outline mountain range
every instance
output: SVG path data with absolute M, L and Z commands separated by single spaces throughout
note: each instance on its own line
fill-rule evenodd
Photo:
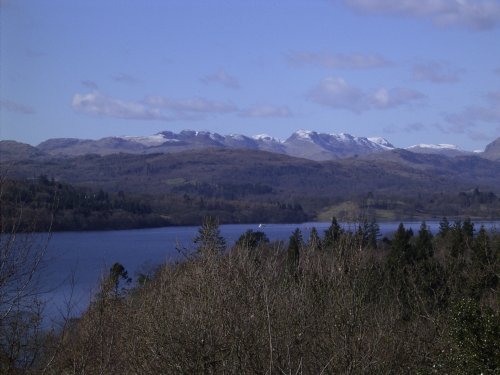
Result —
M 56 138 L 47 140 L 34 147 L 21 144 L 16 145 L 13 141 L 0 141 L 0 148 L 1 156 L 3 160 L 15 158 L 16 151 L 28 155 L 74 156 L 90 154 L 106 155 L 120 153 L 140 154 L 169 153 L 212 148 L 221 149 L 244 149 L 265 151 L 317 161 L 324 161 L 363 156 L 398 149 L 385 138 L 377 137 L 358 137 L 345 133 L 333 134 L 304 130 L 297 131 L 283 141 L 264 134 L 251 137 L 239 134 L 222 135 L 213 132 L 185 130 L 178 133 L 165 131 L 149 136 L 133 136 L 107 137 L 96 140 L 69 138 Z M 474 153 L 461 150 L 457 146 L 446 144 L 421 144 L 406 148 L 409 152 L 450 156 L 472 155 Z M 500 138 L 486 147 L 485 151 L 476 154 L 494 160 L 500 159 Z
M 299 221 L 362 212 L 369 208 L 378 217 L 386 219 L 467 215 L 485 218 L 499 218 L 500 211 L 500 138 L 490 143 L 482 153 L 465 152 L 452 145 L 419 145 L 404 149 L 397 148 L 383 138 L 354 137 L 347 134 L 327 134 L 310 131 L 298 131 L 282 142 L 266 135 L 251 137 L 236 135 L 223 136 L 208 132 L 183 131 L 179 133 L 163 132 L 147 137 L 109 137 L 98 140 L 50 139 L 35 147 L 14 141 L 0 141 L 0 176 L 31 182 L 39 175 L 53 180 L 114 193 L 122 192 L 141 195 L 155 210 L 176 224 L 195 224 L 205 214 L 220 217 L 223 222 Z

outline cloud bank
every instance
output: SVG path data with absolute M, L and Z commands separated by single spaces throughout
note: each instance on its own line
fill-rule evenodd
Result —
M 74 94 L 71 105 L 75 111 L 82 113 L 99 116 L 125 119 L 142 120 L 169 120 L 158 109 L 150 108 L 141 103 L 132 101 L 124 101 L 104 95 L 96 91 L 86 94 Z
M 151 106 L 170 110 L 176 112 L 182 113 L 217 114 L 229 113 L 237 111 L 237 107 L 231 103 L 227 102 L 217 101 L 210 100 L 198 97 L 186 99 L 175 99 L 159 96 L 151 96 L 146 98 L 145 103 Z
M 473 30 L 487 30 L 496 27 L 500 22 L 500 4 L 494 0 L 343 0 L 343 3 L 352 8 L 365 13 L 402 15 L 420 18 L 426 18 L 431 20 L 434 24 L 442 27 L 453 26 L 458 26 Z
M 364 91 L 348 84 L 344 79 L 336 77 L 328 77 L 322 81 L 307 94 L 308 99 L 318 104 L 328 107 L 338 109 L 345 109 L 356 113 L 360 113 L 365 111 L 379 109 L 388 109 L 410 104 L 426 97 L 419 92 L 405 88 L 395 88 L 389 89 L 382 87 L 370 92 Z
M 198 120 L 210 115 L 220 115 L 235 114 L 242 117 L 259 118 L 284 118 L 291 117 L 292 113 L 287 106 L 259 105 L 248 108 L 240 108 L 230 102 L 211 100 L 199 97 L 180 99 L 175 99 L 162 96 L 149 96 L 141 101 L 125 101 L 105 95 L 97 91 L 85 94 L 75 94 L 72 99 L 71 106 L 77 112 L 94 116 L 136 120 L 160 120 L 165 121 L 188 120 Z

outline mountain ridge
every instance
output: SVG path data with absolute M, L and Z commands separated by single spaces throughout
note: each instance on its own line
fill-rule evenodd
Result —
M 213 148 L 224 149 L 245 149 L 265 151 L 317 161 L 335 160 L 353 157 L 363 157 L 399 149 L 383 137 L 359 137 L 346 133 L 324 133 L 308 130 L 297 130 L 284 140 L 280 140 L 265 134 L 260 134 L 252 137 L 240 134 L 221 135 L 215 132 L 205 131 L 184 130 L 177 133 L 167 130 L 148 136 L 120 136 L 106 137 L 96 140 L 72 138 L 53 138 L 42 142 L 36 146 L 24 145 L 18 142 L 17 148 L 11 141 L 0 141 L 0 153 L 3 160 L 19 157 L 23 154 L 20 150 L 25 149 L 26 154 L 41 157 L 45 155 L 69 157 L 90 154 L 107 155 L 121 153 L 141 154 L 160 153 L 173 153 L 192 150 Z M 454 145 L 446 144 L 418 144 L 403 149 L 413 153 L 426 154 L 436 154 L 451 157 L 470 155 L 475 155 L 494 160 L 500 160 L 500 143 L 499 138 L 488 145 L 484 152 L 471 152 L 463 150 Z

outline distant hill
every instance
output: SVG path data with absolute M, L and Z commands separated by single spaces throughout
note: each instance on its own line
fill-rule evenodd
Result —
M 458 199 L 458 194 L 476 189 L 482 194 L 500 197 L 500 162 L 471 155 L 453 157 L 431 154 L 421 154 L 399 149 L 330 161 L 315 161 L 272 152 L 249 149 L 229 149 L 217 147 L 182 151 L 174 153 L 122 154 L 38 157 L 3 162 L 0 166 L 9 176 L 20 180 L 42 175 L 54 180 L 114 193 L 124 192 L 134 194 L 148 195 L 144 199 L 152 204 L 154 212 L 159 213 L 175 224 L 196 224 L 204 214 L 219 216 L 222 222 L 293 222 L 313 219 L 337 209 L 342 202 L 353 201 L 361 213 L 376 206 L 381 217 L 404 218 L 429 215 L 459 215 L 465 213 L 479 217 L 500 217 L 500 203 L 498 199 L 485 203 L 477 199 L 470 201 Z M 341 211 L 351 214 L 355 211 L 340 207 Z M 375 204 L 365 205 L 367 199 Z
M 466 156 L 451 158 L 439 155 L 417 154 L 404 150 L 397 149 L 363 158 L 352 158 L 320 162 L 257 150 L 214 149 L 184 151 L 172 154 L 142 154 L 83 155 L 69 158 L 53 158 L 49 161 L 33 159 L 10 162 L 15 167 L 12 173 L 20 177 L 28 177 L 34 174 L 42 174 L 71 183 L 94 185 L 113 191 L 124 190 L 155 193 L 167 191 L 180 185 L 213 184 L 254 184 L 269 185 L 275 192 L 283 191 L 289 194 L 320 194 L 340 196 L 371 191 L 419 191 L 456 190 L 460 188 L 485 187 L 500 187 L 500 163 L 475 156 Z
M 14 141 L 5 140 L 0 142 L 0 162 L 3 162 L 15 160 L 20 160 L 34 158 L 42 157 L 46 154 L 38 148 L 34 147 L 30 145 Z
M 486 158 L 493 160 L 500 160 L 500 137 L 495 140 L 486 146 L 485 150 L 483 154 Z

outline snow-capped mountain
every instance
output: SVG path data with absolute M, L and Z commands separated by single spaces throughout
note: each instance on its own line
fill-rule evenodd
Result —
M 108 137 L 97 140 L 87 140 L 67 138 L 50 139 L 36 146 L 39 150 L 52 155 L 65 155 L 72 156 L 93 153 L 103 155 L 115 153 L 133 153 L 137 154 L 152 153 L 168 153 L 207 148 L 250 149 L 272 152 L 319 161 L 367 155 L 396 149 L 386 138 L 376 137 L 359 137 L 344 133 L 324 133 L 308 130 L 299 130 L 291 134 L 286 140 L 282 141 L 266 134 L 260 134 L 252 137 L 239 134 L 220 135 L 214 132 L 204 131 L 184 130 L 178 133 L 170 131 L 164 131 L 148 136 L 130 136 Z M 447 144 L 418 144 L 405 149 L 414 153 L 437 154 L 453 157 L 454 156 L 471 154 L 453 145 Z
M 284 141 L 275 138 L 266 134 L 261 134 L 251 137 L 239 134 L 221 135 L 216 132 L 185 130 L 178 133 L 165 131 L 149 136 L 132 136 L 108 137 L 97 140 L 63 139 L 51 139 L 41 143 L 37 147 L 44 152 L 55 155 L 77 155 L 95 153 L 103 155 L 114 153 L 167 153 L 206 148 L 252 149 L 285 154 L 292 156 L 321 161 L 348 157 L 393 149 L 393 145 L 383 138 L 375 138 L 355 137 L 346 133 L 334 134 L 320 133 L 313 131 L 301 130 L 297 131 Z
M 395 148 L 395 147 L 383 138 L 376 138 L 356 137 L 346 133 L 335 134 L 321 133 L 305 130 L 299 130 L 292 134 L 284 143 L 286 149 L 286 153 L 290 155 L 315 160 L 328 160 L 384 151 Z
M 431 154 L 438 154 L 448 156 L 454 156 L 470 154 L 471 153 L 461 149 L 458 146 L 450 144 L 418 144 L 406 148 L 406 150 L 416 153 Z

